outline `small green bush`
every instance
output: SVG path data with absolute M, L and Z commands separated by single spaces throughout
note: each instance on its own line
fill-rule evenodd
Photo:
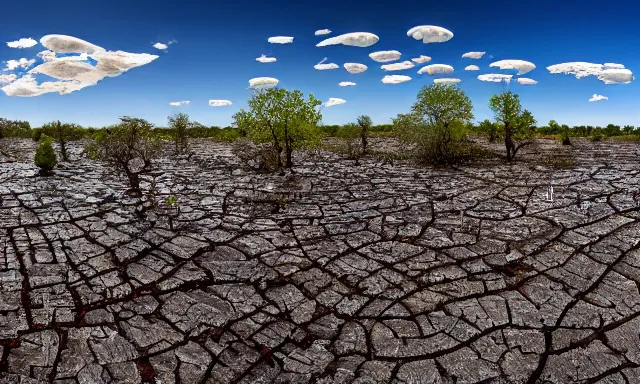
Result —
M 601 134 L 594 134 L 588 138 L 592 142 L 598 142 L 602 141 L 603 137 Z
M 349 159 L 358 161 L 364 152 L 362 143 L 361 138 L 362 132 L 360 127 L 355 124 L 351 123 L 343 126 L 338 129 L 336 133 L 336 136 L 341 139 L 344 144 L 344 151 L 348 154 Z
M 41 128 L 34 128 L 36 129 L 32 129 L 32 137 L 33 141 L 38 142 L 39 142 L 41 138 L 43 133 Z
M 55 152 L 52 146 L 52 138 L 46 136 L 42 136 L 40 143 L 36 151 L 34 164 L 44 171 L 51 171 L 56 166 L 57 162 L 57 157 Z

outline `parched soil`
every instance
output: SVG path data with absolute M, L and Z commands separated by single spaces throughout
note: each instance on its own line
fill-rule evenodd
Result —
M 358 166 L 327 150 L 298 155 L 296 173 L 285 176 L 256 173 L 242 166 L 228 145 L 202 140 L 191 141 L 191 156 L 160 158 L 152 185 L 155 208 L 141 208 L 153 202 L 123 196 L 125 181 L 103 164 L 81 158 L 81 146 L 74 145 L 73 161 L 60 164 L 53 177 L 39 177 L 32 162 L 35 142 L 5 139 L 0 154 L 0 383 L 389 383 L 640 383 L 640 145 L 576 140 L 571 148 L 546 140 L 523 150 L 521 159 L 510 165 L 499 159 L 446 169 L 418 167 L 407 161 L 385 161 L 370 155 Z M 550 167 L 541 160 L 560 154 L 572 160 L 572 167 Z M 373 148 L 384 149 L 386 140 L 373 140 Z M 550 184 L 554 190 L 553 201 L 547 195 Z

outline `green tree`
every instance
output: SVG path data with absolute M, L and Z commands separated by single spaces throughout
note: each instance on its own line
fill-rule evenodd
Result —
M 321 119 L 321 113 L 315 108 L 322 104 L 311 93 L 306 101 L 303 94 L 300 90 L 291 91 L 281 88 L 271 88 L 255 91 L 248 101 L 248 110 L 242 109 L 233 116 L 233 125 L 241 131 L 246 132 L 248 137 L 255 142 L 270 142 L 277 156 L 277 168 L 283 171 L 293 166 L 292 157 L 292 151 L 315 146 L 320 142 L 320 131 L 317 126 Z
M 362 129 L 361 125 L 356 124 L 352 123 L 348 123 L 338 129 L 336 136 L 344 141 L 346 148 L 345 148 L 349 158 L 356 161 L 356 165 L 359 165 L 359 160 L 364 152 L 364 145 L 365 145 L 362 141 Z
M 34 161 L 35 165 L 41 169 L 40 174 L 43 175 L 49 175 L 57 163 L 57 157 L 55 152 L 52 146 L 52 138 L 47 136 L 42 136 L 37 149 L 35 155 Z
M 497 127 L 495 123 L 487 119 L 486 119 L 479 124 L 479 128 L 480 132 L 482 132 L 487 133 L 489 137 L 488 138 L 490 143 L 494 143 L 497 137 Z
M 550 120 L 548 124 L 549 128 L 549 133 L 552 134 L 560 134 L 561 132 L 561 126 L 554 120 Z
M 186 149 L 188 145 L 187 136 L 187 130 L 190 126 L 189 116 L 185 113 L 179 113 L 168 117 L 168 122 L 171 129 L 175 145 L 175 149 L 177 154 L 182 153 Z
M 67 144 L 71 141 L 80 139 L 82 136 L 82 128 L 74 124 L 62 123 L 58 120 L 53 122 L 48 123 L 42 126 L 40 130 L 41 134 L 43 134 L 53 138 L 60 148 L 60 153 L 63 161 L 69 161 L 67 148 Z
M 622 129 L 625 135 L 631 135 L 634 131 L 635 130 L 634 126 L 630 125 L 625 125 Z
M 564 124 L 561 127 L 561 133 L 562 145 L 571 145 L 570 138 L 570 129 L 568 125 Z
M 614 136 L 618 136 L 622 135 L 622 131 L 620 126 L 612 124 L 608 124 L 606 128 L 604 130 L 604 134 L 609 137 Z
M 121 122 L 98 133 L 95 137 L 95 143 L 87 148 L 87 151 L 93 159 L 103 160 L 125 174 L 131 188 L 126 192 L 136 196 L 141 196 L 142 192 L 140 188 L 140 175 L 151 170 L 153 159 L 158 156 L 162 148 L 161 141 L 152 134 L 153 125 L 142 118 L 120 117 Z
M 420 90 L 409 114 L 400 114 L 393 122 L 396 130 L 403 140 L 416 143 L 419 149 L 419 155 L 424 160 L 436 162 L 449 162 L 457 155 L 452 149 L 453 144 L 459 142 L 465 135 L 464 124 L 473 118 L 471 101 L 463 90 L 454 85 L 438 84 L 433 84 L 424 87 Z
M 368 131 L 372 125 L 372 121 L 370 117 L 366 115 L 362 115 L 356 118 L 357 123 L 360 129 L 361 140 L 362 144 L 362 154 L 366 153 L 367 147 L 367 141 Z
M 523 109 L 520 102 L 519 95 L 515 94 L 509 91 L 500 94 L 491 96 L 489 104 L 490 108 L 494 112 L 496 121 L 504 126 L 505 145 L 507 153 L 507 160 L 510 161 L 514 160 L 516 154 L 520 148 L 533 143 L 533 139 L 535 132 L 535 127 L 536 121 L 530 111 Z

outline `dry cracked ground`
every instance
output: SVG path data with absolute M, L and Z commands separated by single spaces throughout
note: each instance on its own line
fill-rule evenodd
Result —
M 106 166 L 81 158 L 60 165 L 54 177 L 40 178 L 31 161 L 35 144 L 27 140 L 5 140 L 0 162 L 0 383 L 12 383 L 432 383 L 640 383 L 640 194 L 640 145 L 577 141 L 571 150 L 549 142 L 529 150 L 541 153 L 572 152 L 576 162 L 574 169 L 551 169 L 523 159 L 511 166 L 502 162 L 449 169 L 419 168 L 403 160 L 390 164 L 369 157 L 359 166 L 332 153 L 319 151 L 298 159 L 297 173 L 288 177 L 258 174 L 242 167 L 227 145 L 198 140 L 191 143 L 192 155 L 177 160 L 166 157 L 157 162 L 154 186 L 158 208 L 139 213 L 140 201 L 121 196 L 127 186 Z M 176 195 L 179 208 L 168 206 L 165 198 Z M 549 184 L 554 186 L 553 202 L 546 197 Z

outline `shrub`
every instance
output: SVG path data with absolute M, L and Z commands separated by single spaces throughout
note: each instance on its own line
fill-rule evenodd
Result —
M 351 123 L 343 126 L 338 130 L 336 136 L 341 139 L 344 145 L 344 149 L 347 154 L 349 159 L 357 161 L 356 162 L 357 165 L 360 159 L 364 152 L 363 144 L 362 140 L 362 132 L 361 127 L 355 124 Z
M 188 145 L 187 136 L 187 130 L 190 125 L 189 116 L 185 113 L 179 113 L 175 115 L 168 117 L 168 121 L 171 128 L 173 138 L 175 145 L 176 154 L 180 154 L 186 149 Z
M 82 129 L 78 126 L 74 124 L 61 123 L 60 120 L 43 125 L 41 129 L 42 133 L 53 138 L 58 143 L 63 161 L 69 161 L 67 149 L 67 145 L 69 141 L 81 139 L 84 133 Z
M 602 141 L 603 137 L 603 135 L 599 134 L 594 134 L 590 136 L 589 139 L 592 142 L 598 142 Z
M 274 171 L 278 169 L 280 165 L 279 155 L 275 150 L 272 145 L 266 143 L 258 144 L 253 143 L 249 138 L 240 138 L 233 143 L 232 151 L 245 165 L 256 171 Z
M 52 138 L 46 136 L 42 136 L 35 154 L 35 158 L 34 161 L 35 165 L 41 169 L 41 174 L 45 174 L 49 173 L 53 170 L 57 163 L 57 157 L 55 152 L 52 146 Z

